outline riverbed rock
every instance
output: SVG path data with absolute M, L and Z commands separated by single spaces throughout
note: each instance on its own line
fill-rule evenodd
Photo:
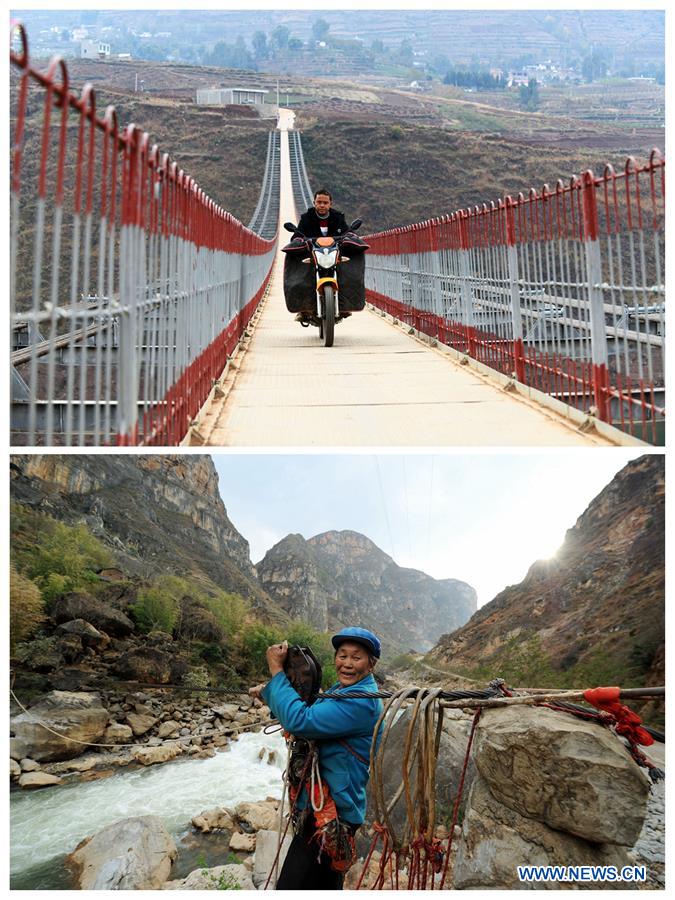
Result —
M 132 742 L 133 736 L 133 729 L 128 725 L 122 723 L 114 722 L 107 727 L 101 743 L 112 744 L 120 744 Z
M 80 758 L 58 762 L 45 764 L 42 770 L 58 775 L 76 772 L 90 772 L 95 768 L 108 769 L 112 767 L 118 768 L 128 765 L 135 761 L 130 751 L 112 750 L 114 751 L 85 753 Z
M 28 757 L 41 762 L 68 759 L 79 755 L 88 749 L 86 743 L 97 743 L 104 733 L 108 722 L 108 713 L 101 704 L 100 696 L 95 693 L 52 691 L 27 711 L 11 719 L 10 729 L 14 736 L 10 753 L 14 758 L 16 752 L 23 751 L 19 758 Z M 54 731 L 47 731 L 43 724 Z
M 267 881 L 268 876 L 273 866 L 277 852 L 278 840 L 279 836 L 277 830 L 264 829 L 257 832 L 256 837 L 253 872 L 253 883 L 257 889 L 262 889 Z M 287 834 L 284 838 L 281 848 L 278 864 L 278 872 L 280 873 L 282 867 L 292 840 L 292 836 Z M 268 890 L 274 890 L 276 883 L 276 877 L 272 877 L 268 886 Z
M 239 711 L 239 704 L 224 704 L 217 707 L 212 707 L 213 713 L 225 721 L 229 721 L 233 720 Z
M 157 734 L 158 737 L 163 739 L 170 736 L 174 734 L 178 731 L 180 726 L 174 721 L 170 720 L 164 722 L 159 726 Z
M 18 781 L 20 788 L 32 789 L 60 784 L 62 779 L 55 775 L 40 771 L 41 772 L 28 772 L 21 775 Z
M 57 599 L 53 607 L 51 615 L 56 623 L 60 624 L 77 619 L 82 619 L 109 635 L 123 637 L 132 633 L 135 629 L 133 622 L 121 611 L 84 592 L 72 592 Z
M 553 829 L 534 819 L 522 816 L 494 798 L 486 781 L 479 776 L 475 780 L 469 795 L 457 854 L 454 865 L 454 889 L 521 889 L 526 886 L 518 880 L 517 865 L 614 865 L 618 867 L 630 864 L 625 848 L 614 845 L 593 844 L 577 837 Z M 537 883 L 537 888 L 556 889 L 569 889 L 570 884 L 562 882 Z M 602 888 L 621 887 L 620 883 L 609 883 L 602 883 Z M 581 883 L 574 885 L 591 888 L 601 886 L 593 883 Z
M 239 851 L 249 853 L 255 849 L 256 843 L 256 835 L 252 834 L 235 831 L 231 836 L 229 844 L 229 849 L 232 851 Z
M 25 758 L 20 761 L 20 767 L 23 772 L 31 772 L 39 770 L 41 768 L 39 763 L 32 759 L 28 758 Z
M 161 888 L 165 890 L 224 890 L 228 889 L 245 890 L 254 890 L 255 886 L 251 878 L 251 874 L 243 864 L 230 864 L 209 869 L 198 869 L 191 872 L 186 878 L 167 882 Z
M 159 721 L 153 716 L 135 713 L 129 713 L 126 718 L 128 723 L 132 730 L 135 736 L 142 736 L 152 728 Z
M 18 762 L 10 757 L 10 778 L 16 779 L 20 777 L 22 773 L 22 769 Z
M 241 802 L 234 808 L 235 820 L 242 825 L 247 832 L 263 830 L 264 829 L 274 829 L 278 821 L 278 812 L 276 803 L 264 801 L 257 802 Z
M 176 742 L 168 742 L 156 747 L 143 747 L 133 751 L 133 756 L 136 761 L 146 766 L 169 761 L 182 754 L 183 748 Z
M 177 854 L 176 845 L 158 816 L 143 816 L 126 819 L 113 823 L 91 837 L 85 838 L 67 858 L 65 863 L 75 872 L 78 888 L 84 890 L 151 890 L 160 888 L 168 878 L 172 862 Z
M 230 812 L 225 808 L 216 808 L 204 811 L 192 819 L 192 825 L 202 833 L 208 833 L 214 830 L 233 830 L 235 826 L 233 818 Z
M 488 783 L 494 797 L 509 808 L 530 819 L 535 819 L 551 827 L 600 844 L 618 844 L 632 846 L 639 836 L 645 816 L 649 791 L 649 779 L 629 755 L 622 742 L 607 730 L 591 722 L 545 708 L 536 709 L 514 706 L 484 712 L 477 728 L 473 755 L 478 770 Z

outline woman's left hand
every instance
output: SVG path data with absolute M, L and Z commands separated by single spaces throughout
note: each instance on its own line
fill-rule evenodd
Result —
M 281 642 L 283 643 L 271 645 L 266 652 L 266 657 L 270 674 L 273 676 L 279 672 L 283 671 L 284 663 L 286 659 L 288 651 L 288 641 Z

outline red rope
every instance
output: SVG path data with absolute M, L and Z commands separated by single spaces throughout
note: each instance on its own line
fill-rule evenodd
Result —
M 620 687 L 599 687 L 584 691 L 584 699 L 592 705 L 604 712 L 609 713 L 615 720 L 615 732 L 627 738 L 631 745 L 639 744 L 645 746 L 649 746 L 654 743 L 654 739 L 642 726 L 642 720 L 638 714 L 619 702 Z
M 474 715 L 471 729 L 467 745 L 464 762 L 454 806 L 447 847 L 445 863 L 442 878 L 439 886 L 439 890 L 443 890 L 447 874 L 451 854 L 451 850 L 454 836 L 454 831 L 457 821 L 460 803 L 470 756 L 471 749 L 476 729 L 482 711 L 479 707 Z

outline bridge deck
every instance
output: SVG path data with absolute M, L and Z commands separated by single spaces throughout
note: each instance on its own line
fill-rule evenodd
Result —
M 583 434 L 557 414 L 527 399 L 504 392 L 500 385 L 400 331 L 371 310 L 358 313 L 336 326 L 334 347 L 325 349 L 315 328 L 303 329 L 286 310 L 283 295 L 283 254 L 278 252 L 267 299 L 246 352 L 224 379 L 225 398 L 209 400 L 198 417 L 198 433 L 209 446 L 569 446 L 608 445 L 608 441 L 596 434 Z M 282 129 L 280 221 L 296 220 L 290 182 L 287 132 Z

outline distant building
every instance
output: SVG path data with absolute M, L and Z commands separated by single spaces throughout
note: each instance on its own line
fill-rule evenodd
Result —
M 120 60 L 129 60 L 133 59 L 131 53 L 125 52 L 123 53 L 118 53 L 117 55 L 117 59 Z
M 105 59 L 110 57 L 110 44 L 100 41 L 85 40 L 80 43 L 80 58 L 95 59 Z
M 529 76 L 525 74 L 521 73 L 510 73 L 507 84 L 508 88 L 512 88 L 517 87 L 521 85 L 527 85 L 529 80 Z
M 73 29 L 71 33 L 71 38 L 74 42 L 78 42 L 83 41 L 87 39 L 89 35 L 89 29 L 83 26 L 80 26 Z
M 266 104 L 266 96 L 270 91 L 245 88 L 218 88 L 212 89 L 198 90 L 196 99 L 197 105 L 213 105 L 217 106 L 232 105 L 247 105 L 262 106 Z

